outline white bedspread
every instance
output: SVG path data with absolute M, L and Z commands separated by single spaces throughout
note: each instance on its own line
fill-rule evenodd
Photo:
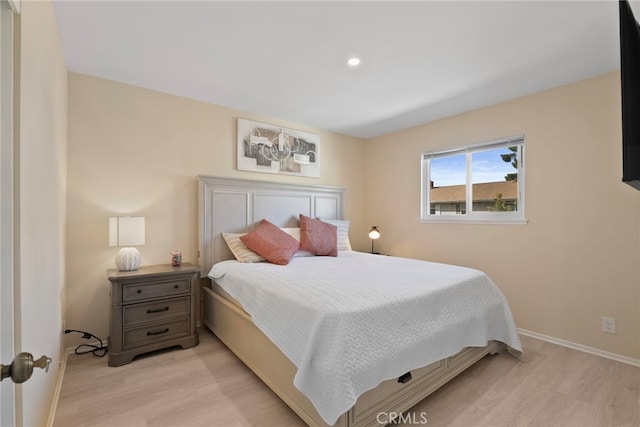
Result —
M 324 420 L 330 425 L 354 405 L 359 395 L 382 382 L 454 354 L 468 346 L 485 346 L 491 340 L 503 341 L 515 355 L 521 354 L 521 346 L 510 310 L 503 295 L 486 274 L 473 269 L 415 260 L 354 252 L 341 252 L 339 257 L 294 257 L 286 267 L 267 263 L 242 264 L 236 261 L 225 261 L 212 266 L 209 276 L 240 303 L 256 324 L 298 368 L 294 381 L 295 386 L 308 397 Z

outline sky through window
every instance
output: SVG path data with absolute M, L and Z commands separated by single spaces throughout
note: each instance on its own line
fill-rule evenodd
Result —
M 511 154 L 512 152 L 506 147 L 474 152 L 472 156 L 473 183 L 480 183 L 504 181 L 507 174 L 518 172 L 509 162 L 502 161 L 501 154 Z M 438 187 L 456 185 L 464 185 L 466 181 L 466 154 L 462 153 L 449 156 L 438 157 L 430 159 L 430 175 L 434 186 Z

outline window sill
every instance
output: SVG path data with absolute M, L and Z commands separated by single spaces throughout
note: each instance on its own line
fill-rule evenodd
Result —
M 501 218 L 499 219 L 475 217 L 468 217 L 462 218 L 459 216 L 443 215 L 441 216 L 437 216 L 420 219 L 420 223 L 442 223 L 465 224 L 482 224 L 505 225 L 528 225 L 528 219 L 524 218 Z

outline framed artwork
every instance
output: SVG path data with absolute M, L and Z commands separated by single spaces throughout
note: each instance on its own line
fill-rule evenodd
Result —
M 310 177 L 320 177 L 320 139 L 318 135 L 238 118 L 237 131 L 237 166 L 238 170 Z

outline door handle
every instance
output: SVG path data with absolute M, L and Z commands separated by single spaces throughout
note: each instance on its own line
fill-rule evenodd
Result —
M 0 364 L 1 370 L 1 374 L 0 381 L 10 377 L 14 383 L 22 383 L 28 380 L 31 377 L 34 367 L 44 369 L 47 373 L 52 359 L 44 355 L 34 361 L 33 357 L 30 353 L 22 352 L 16 356 L 10 365 L 6 365 Z

